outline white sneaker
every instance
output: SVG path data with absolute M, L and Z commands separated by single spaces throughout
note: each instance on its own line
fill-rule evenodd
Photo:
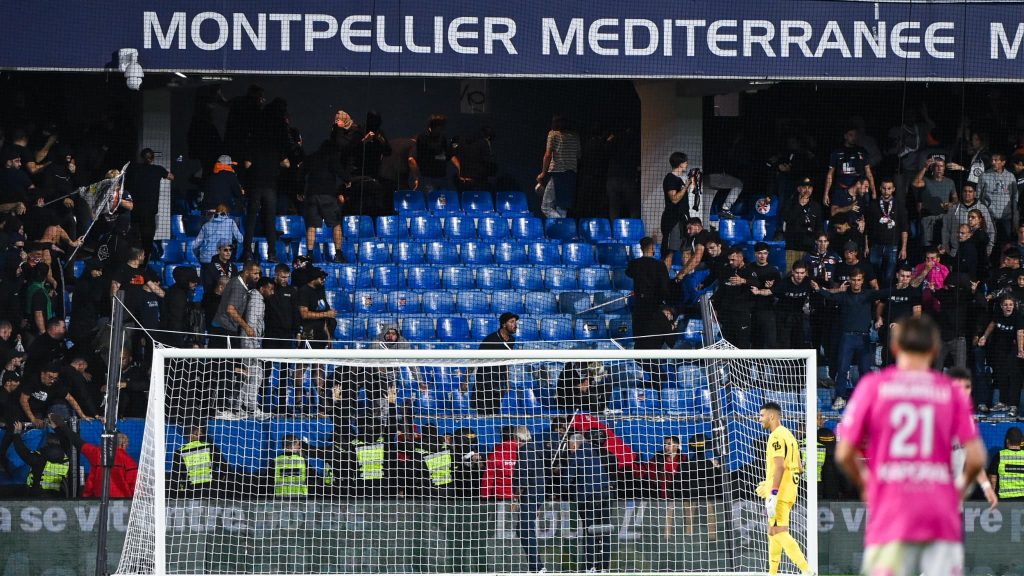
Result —
M 272 416 L 270 414 L 265 412 L 258 408 L 255 408 L 250 411 L 249 416 L 255 419 L 262 420 L 268 419 Z
M 241 420 L 242 416 L 234 412 L 226 410 L 222 410 L 216 414 L 216 419 L 225 420 Z
M 546 567 L 542 567 L 538 572 L 540 574 L 546 574 L 548 571 Z
M 832 410 L 837 411 L 843 410 L 847 403 L 845 399 L 841 397 L 837 397 L 832 405 Z

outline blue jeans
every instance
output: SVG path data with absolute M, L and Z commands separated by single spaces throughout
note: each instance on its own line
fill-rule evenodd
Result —
M 849 384 L 848 369 L 852 363 L 856 362 L 861 376 L 867 374 L 873 363 L 873 353 L 868 333 L 844 332 L 840 335 L 838 348 L 835 386 L 837 393 L 840 397 L 849 400 L 853 386 Z
M 573 208 L 576 192 L 576 171 L 567 171 L 565 172 L 552 172 L 548 174 L 548 180 L 543 193 L 541 210 L 545 217 L 552 218 L 560 217 L 565 218 L 569 209 Z
M 880 279 L 880 287 L 886 288 L 892 285 L 896 269 L 899 249 L 895 246 L 881 245 L 871 247 L 870 257 L 870 261 Z
M 544 566 L 540 556 L 536 526 L 537 516 L 541 506 L 540 503 L 528 502 L 520 502 L 517 514 L 517 521 L 516 532 L 528 563 L 530 572 L 539 572 Z

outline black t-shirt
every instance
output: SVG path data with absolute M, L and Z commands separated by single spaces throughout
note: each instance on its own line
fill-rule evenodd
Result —
M 784 236 L 787 250 L 804 251 L 810 251 L 814 249 L 815 238 L 822 226 L 823 211 L 820 205 L 812 199 L 806 205 L 802 205 L 797 201 L 792 202 L 786 210 L 784 219 L 785 225 Z
M 298 308 L 304 307 L 311 312 L 324 312 L 330 310 L 330 306 L 326 298 L 325 291 L 321 288 L 314 288 L 307 285 L 299 287 L 297 303 Z M 301 320 L 302 329 L 306 332 L 313 332 L 322 338 L 325 327 L 325 318 Z
M 125 178 L 125 189 L 130 192 L 133 198 L 133 214 L 144 214 L 151 215 L 157 213 L 159 202 L 161 181 L 168 176 L 168 171 L 161 166 L 154 164 L 146 164 L 138 162 L 134 162 L 129 165 Z
M 684 234 L 681 243 L 680 250 L 694 255 L 697 246 L 706 246 L 707 243 L 713 239 L 718 240 L 721 244 L 721 239 L 716 231 L 702 230 L 696 235 L 692 236 Z
M 922 297 L 921 289 L 910 286 L 906 288 L 898 289 L 894 287 L 891 295 L 883 300 L 885 307 L 882 318 L 884 322 L 889 323 L 895 322 L 901 318 L 913 315 L 913 307 L 921 305 Z
M 24 370 L 26 375 L 38 374 L 45 366 L 52 362 L 61 360 L 66 352 L 66 348 L 63 340 L 58 341 L 51 337 L 48 333 L 44 333 L 35 338 L 26 351 L 26 358 L 24 366 Z
M 753 303 L 751 291 L 752 279 L 750 265 L 736 270 L 731 265 L 722 269 L 719 274 L 718 287 L 714 295 L 714 301 L 720 314 L 749 314 Z M 745 279 L 745 283 L 734 285 L 728 285 L 729 279 L 735 276 Z
M 513 349 L 516 340 L 514 335 L 510 334 L 507 341 L 500 336 L 499 331 L 495 331 L 484 338 L 481 342 L 478 349 L 481 350 L 509 350 Z
M 670 172 L 663 178 L 663 191 L 665 195 L 665 214 L 677 216 L 682 218 L 689 213 L 688 196 L 684 196 L 677 203 L 673 204 L 669 198 L 669 192 L 683 190 L 684 188 L 684 183 L 683 179 Z
M 415 156 L 420 173 L 424 177 L 440 178 L 446 176 L 448 158 L 452 156 L 453 150 L 449 141 L 443 134 L 439 135 L 425 132 L 416 137 Z
M 47 414 L 50 407 L 65 401 L 66 396 L 70 393 L 70 388 L 64 379 L 59 377 L 49 386 L 43 385 L 38 374 L 29 377 L 30 381 L 22 386 L 22 394 L 29 396 L 29 406 L 36 418 L 44 418 Z
M 996 350 L 1016 356 L 1016 339 L 1018 330 L 1024 329 L 1024 320 L 1016 313 L 1006 316 L 1000 310 L 991 318 L 994 328 L 988 339 L 987 347 L 991 350 Z
M 768 264 L 761 266 L 755 263 L 748 266 L 751 276 L 751 285 L 761 289 L 767 288 L 772 289 L 781 279 L 781 275 L 779 271 L 775 266 Z M 753 299 L 756 305 L 756 310 L 763 311 L 770 311 L 774 302 L 774 295 L 754 295 Z
M 831 152 L 829 166 L 834 169 L 833 178 L 833 185 L 846 189 L 856 182 L 858 178 L 866 174 L 867 158 L 866 150 L 861 146 L 848 147 L 844 146 Z
M 120 290 L 124 290 L 125 296 L 125 304 L 131 308 L 139 308 L 146 297 L 142 286 L 151 281 L 158 282 L 160 281 L 153 270 L 147 267 L 143 268 L 135 268 L 126 263 L 114 272 L 112 279 L 120 284 Z
M 837 287 L 846 281 L 848 281 L 855 271 L 859 270 L 863 273 L 865 288 L 867 289 L 872 281 L 877 279 L 872 266 L 864 261 L 860 261 L 856 264 L 851 265 L 844 261 L 836 265 L 832 278 L 833 284 Z
M 869 202 L 866 214 L 866 227 L 873 247 L 882 245 L 891 246 L 900 246 L 902 233 L 908 230 L 907 214 L 906 209 L 893 198 L 888 201 L 881 199 Z
M 793 278 L 789 276 L 776 283 L 772 289 L 775 296 L 778 300 L 776 306 L 777 313 L 781 315 L 802 315 L 804 304 L 808 302 L 812 290 L 810 278 L 806 278 L 799 284 L 794 283 Z

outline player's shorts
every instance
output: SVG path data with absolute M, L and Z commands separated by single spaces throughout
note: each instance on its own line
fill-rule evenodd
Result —
M 778 501 L 776 507 L 776 513 L 774 517 L 769 520 L 769 527 L 773 526 L 788 527 L 790 523 L 790 514 L 795 502 L 788 502 Z
M 303 216 L 304 222 L 307 228 L 317 228 L 323 225 L 333 228 L 341 223 L 342 211 L 336 196 L 324 195 L 313 195 L 305 198 L 303 210 Z
M 930 576 L 959 576 L 963 573 L 964 557 L 963 544 L 959 542 L 943 541 L 934 541 L 930 542 L 892 542 L 881 545 L 867 547 L 863 559 L 862 574 L 866 576 L 917 576 L 924 573 Z

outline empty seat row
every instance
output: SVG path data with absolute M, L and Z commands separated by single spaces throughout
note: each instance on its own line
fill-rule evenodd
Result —
M 499 328 L 495 315 L 462 316 L 395 315 L 373 315 L 366 317 L 338 317 L 334 337 L 339 342 L 365 342 L 378 336 L 389 326 L 399 326 L 404 337 L 411 342 L 426 343 L 434 341 L 471 344 L 476 343 Z M 519 318 L 516 339 L 523 342 L 545 342 L 558 343 L 568 348 L 574 347 L 575 341 L 590 341 L 618 338 L 629 339 L 632 335 L 632 325 L 629 315 L 612 315 L 600 317 L 574 318 L 570 315 L 552 315 L 539 318 L 524 315 Z
M 505 311 L 520 314 L 581 314 L 589 312 L 593 314 L 611 314 L 620 313 L 628 309 L 629 292 L 606 291 L 602 292 L 562 292 L 503 290 L 490 291 L 476 290 L 451 291 L 443 290 L 395 290 L 390 291 L 358 290 L 353 292 L 345 291 L 328 291 L 328 301 L 335 310 L 368 314 L 390 312 L 398 314 L 448 314 L 452 313 L 469 314 L 493 313 L 496 317 Z
M 598 266 L 579 268 L 560 266 L 520 266 L 506 267 L 490 265 L 471 267 L 457 265 L 447 266 L 415 265 L 402 266 L 394 265 L 363 266 L 351 265 L 323 265 L 328 274 L 326 284 L 328 289 L 356 289 L 373 287 L 384 290 L 402 288 L 421 290 L 438 289 L 464 290 L 477 288 L 487 290 L 517 289 L 534 291 L 541 290 L 631 290 L 632 282 L 625 274 L 623 269 Z
M 498 212 L 502 214 L 520 214 L 529 212 L 528 200 L 524 192 L 514 191 L 498 192 L 494 195 L 486 191 L 466 191 L 461 194 L 450 190 L 437 190 L 425 193 L 413 190 L 405 190 L 394 193 L 393 205 L 396 212 L 423 211 L 446 214 L 464 212 L 468 214 L 482 214 Z
M 424 263 L 439 264 L 492 264 L 517 265 L 526 264 L 549 265 L 564 263 L 575 266 L 587 266 L 595 263 L 615 267 L 625 267 L 630 259 L 631 247 L 625 244 L 613 242 L 605 242 L 594 245 L 576 242 L 561 244 L 551 241 L 525 242 L 502 241 L 494 242 L 467 240 L 457 243 L 442 241 L 421 242 L 408 240 L 389 242 L 382 240 L 367 240 L 354 244 L 346 242 L 341 248 L 348 262 L 418 264 Z M 327 242 L 320 249 L 321 255 L 334 253 L 334 242 Z M 306 254 L 305 250 L 300 247 L 298 254 Z

